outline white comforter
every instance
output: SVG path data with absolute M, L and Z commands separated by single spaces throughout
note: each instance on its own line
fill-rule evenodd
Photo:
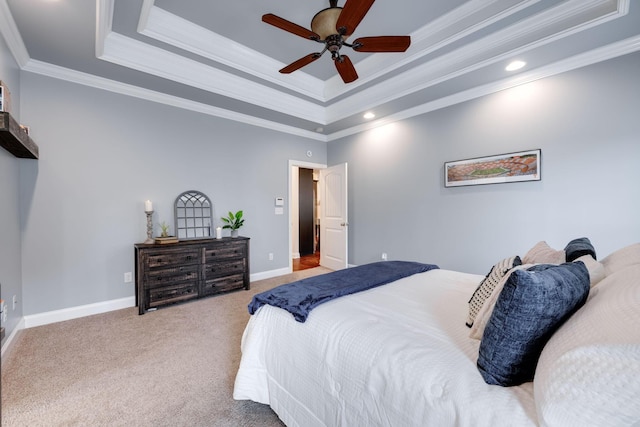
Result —
M 485 384 L 475 365 L 479 342 L 468 337 L 469 329 L 464 325 L 468 307 L 467 302 L 482 276 L 443 270 L 431 270 L 386 285 L 326 303 L 313 310 L 305 323 L 296 322 L 288 311 L 264 305 L 249 321 L 242 339 L 242 358 L 235 384 L 234 399 L 247 399 L 270 405 L 287 426 L 392 426 L 396 427 L 419 426 L 528 426 L 537 424 L 532 383 L 506 388 Z

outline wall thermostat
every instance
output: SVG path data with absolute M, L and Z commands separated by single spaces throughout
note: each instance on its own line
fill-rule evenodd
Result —
M 275 206 L 284 206 L 284 199 L 282 197 L 279 197 L 275 198 Z

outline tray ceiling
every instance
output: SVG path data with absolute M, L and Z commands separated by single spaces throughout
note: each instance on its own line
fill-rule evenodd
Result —
M 357 69 L 360 78 L 351 84 L 342 83 L 328 54 L 290 75 L 279 74 L 278 69 L 318 49 L 320 45 L 261 22 L 261 15 L 270 12 L 309 29 L 310 18 L 329 5 L 327 0 L 247 0 L 240 2 L 189 0 L 0 0 L 0 30 L 18 63 L 23 70 L 146 99 L 314 139 L 328 141 L 527 82 L 640 50 L 640 3 L 629 0 L 567 0 L 563 1 L 519 0 L 377 0 L 351 38 L 384 35 L 411 35 L 412 44 L 405 53 L 362 53 L 344 49 Z M 505 72 L 505 66 L 514 59 L 526 61 L 526 67 L 514 72 Z M 365 111 L 374 111 L 376 118 L 367 122 L 362 116 Z

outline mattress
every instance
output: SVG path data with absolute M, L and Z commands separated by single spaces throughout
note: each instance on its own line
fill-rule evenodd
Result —
M 485 384 L 476 367 L 479 341 L 469 338 L 469 330 L 465 325 L 469 298 L 483 277 L 449 270 L 431 270 L 373 289 L 325 303 L 312 311 L 305 323 L 296 322 L 288 312 L 268 305 L 261 307 L 248 323 L 242 338 L 242 357 L 234 388 L 234 399 L 250 400 L 270 405 L 287 426 L 517 426 L 537 425 L 532 383 L 506 388 Z

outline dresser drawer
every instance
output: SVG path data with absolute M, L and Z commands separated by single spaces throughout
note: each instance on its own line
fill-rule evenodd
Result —
M 239 260 L 229 261 L 222 263 L 207 264 L 205 267 L 205 280 L 212 278 L 234 274 L 239 273 L 243 273 L 245 268 L 245 259 L 237 259 Z
M 206 280 L 203 287 L 203 294 L 206 295 L 219 293 L 232 290 L 240 289 L 244 287 L 244 274 L 235 274 L 233 275 L 227 276 L 214 279 Z
M 193 281 L 198 281 L 199 265 L 185 265 L 183 266 L 178 266 L 170 268 L 156 269 L 145 272 L 144 285 L 145 288 L 154 288 L 168 285 L 176 282 Z
M 215 248 L 206 248 L 205 253 L 205 263 L 209 264 L 213 262 L 224 260 L 232 258 L 241 258 L 245 256 L 245 246 L 241 244 L 229 244 L 231 245 L 226 245 Z
M 152 253 L 147 255 L 146 262 L 147 267 L 151 269 L 158 268 L 162 268 L 168 266 L 179 265 L 198 264 L 200 261 L 200 250 L 196 248 L 188 250 L 172 251 L 165 251 L 161 253 Z
M 169 286 L 151 289 L 147 291 L 148 293 L 148 300 L 149 308 L 153 308 L 159 306 L 193 299 L 198 297 L 198 290 L 197 281 L 191 281 L 193 282 L 176 283 Z

